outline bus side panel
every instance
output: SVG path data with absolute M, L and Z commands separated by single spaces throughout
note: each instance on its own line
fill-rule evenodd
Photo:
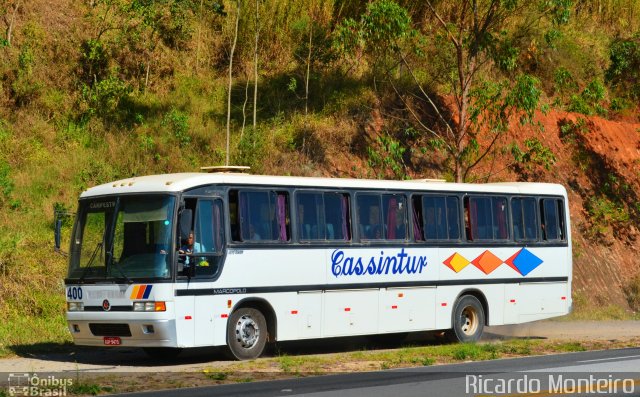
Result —
M 520 284 L 506 284 L 505 287 L 505 295 L 504 293 L 505 300 L 503 322 L 505 324 L 514 324 L 518 323 L 519 319 L 519 309 L 521 304 L 520 295 Z
M 436 287 L 426 287 L 424 288 L 390 288 L 381 290 L 379 320 L 379 332 L 382 333 L 412 331 L 434 329 Z
M 533 283 L 520 285 L 520 305 L 519 318 L 520 322 L 526 322 L 538 320 L 556 316 L 567 313 L 568 309 L 567 282 L 559 283 Z
M 308 292 L 300 292 L 298 295 L 299 310 L 298 311 L 298 334 L 299 338 L 318 338 L 322 336 L 322 301 L 323 293 L 320 291 L 312 291 Z
M 194 347 L 194 337 L 195 327 L 193 319 L 194 315 L 194 296 L 181 296 L 175 298 L 176 327 L 177 343 L 177 347 Z
M 324 295 L 324 328 L 323 336 L 327 337 L 336 336 L 355 335 L 372 334 L 377 333 L 378 327 L 378 305 L 379 289 L 368 289 L 370 290 L 348 291 L 327 291 Z
M 214 318 L 220 309 L 216 307 L 216 297 L 212 295 L 205 296 L 195 296 L 194 320 L 195 322 L 195 346 L 209 346 L 214 344 Z

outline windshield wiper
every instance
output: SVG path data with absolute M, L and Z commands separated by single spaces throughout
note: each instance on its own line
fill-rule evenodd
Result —
M 109 257 L 108 264 L 109 266 L 113 265 L 127 282 L 129 284 L 133 284 L 133 281 L 128 277 L 120 266 L 118 262 L 113 259 L 113 254 L 110 252 L 106 253 Z
M 90 268 L 99 250 L 102 252 L 103 242 L 98 242 L 89 260 L 80 277 L 78 280 L 78 283 L 82 283 Z

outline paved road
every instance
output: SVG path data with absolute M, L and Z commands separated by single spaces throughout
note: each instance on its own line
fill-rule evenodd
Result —
M 162 391 L 121 395 L 130 397 L 165 396 L 187 397 L 212 396 L 232 396 L 255 397 L 272 396 L 355 397 L 365 396 L 372 397 L 476 396 L 497 395 L 522 396 L 534 395 L 539 396 L 561 395 L 580 396 L 606 395 L 625 396 L 640 396 L 640 348 L 561 354 L 557 355 L 498 360 L 441 366 L 340 375 L 323 376 L 308 378 Z
M 21 372 L 78 372 L 179 372 L 198 371 L 208 367 L 224 368 L 229 363 L 226 358 L 214 349 L 208 349 L 189 352 L 175 362 L 161 362 L 148 358 L 141 349 L 131 348 L 78 348 L 67 352 L 23 354 L 19 357 L 0 359 L 0 373 Z M 616 321 L 598 322 L 576 321 L 543 321 L 511 326 L 485 327 L 485 340 L 507 339 L 522 337 L 541 339 L 611 340 L 616 339 L 623 340 L 640 337 L 640 321 Z M 301 342 L 282 344 L 283 353 L 293 355 L 316 354 L 358 350 L 367 344 L 360 338 L 343 338 L 320 343 L 314 342 Z M 411 337 L 421 337 L 420 333 Z

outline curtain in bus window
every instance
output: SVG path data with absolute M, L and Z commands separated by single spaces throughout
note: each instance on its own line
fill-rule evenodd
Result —
M 286 195 L 283 193 L 279 193 L 277 196 L 277 206 L 279 229 L 279 238 L 277 238 L 281 241 L 288 241 L 287 231 L 286 224 Z
M 522 200 L 522 209 L 523 211 L 522 216 L 524 231 L 524 238 L 527 240 L 537 240 L 538 236 L 537 216 L 536 207 L 536 202 L 534 198 L 526 198 Z
M 507 218 L 506 214 L 507 212 L 506 198 L 502 197 L 493 197 L 493 238 L 496 239 L 508 239 Z
M 420 217 L 418 213 L 418 209 L 417 207 L 420 202 L 418 198 L 414 197 L 412 200 L 412 209 L 413 227 L 414 237 L 416 241 L 424 241 L 424 237 L 422 229 L 422 225 L 420 221 Z

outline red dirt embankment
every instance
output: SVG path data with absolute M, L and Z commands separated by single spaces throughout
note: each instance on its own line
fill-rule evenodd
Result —
M 536 169 L 529 179 L 560 183 L 566 186 L 569 192 L 574 248 L 574 295 L 598 306 L 614 304 L 626 307 L 627 303 L 623 288 L 631 278 L 640 272 L 640 240 L 639 225 L 633 219 L 621 230 L 609 226 L 605 219 L 600 226 L 603 233 L 595 236 L 593 221 L 588 212 L 588 201 L 609 192 L 625 203 L 627 209 L 638 206 L 640 194 L 640 124 L 627 122 L 606 120 L 602 118 L 551 110 L 547 115 L 538 114 L 535 120 L 543 126 L 543 132 L 529 126 L 514 129 L 511 138 L 522 143 L 527 138 L 535 136 L 551 149 L 557 159 L 551 170 Z M 513 179 L 523 175 L 512 174 Z

